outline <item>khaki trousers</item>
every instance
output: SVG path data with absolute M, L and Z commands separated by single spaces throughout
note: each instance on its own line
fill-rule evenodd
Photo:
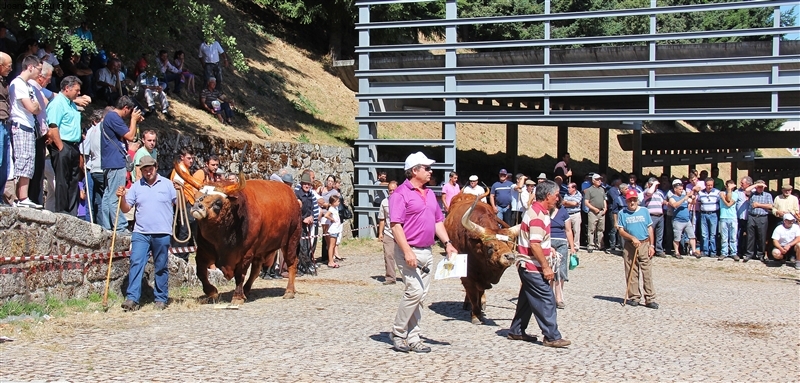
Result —
M 409 267 L 405 261 L 404 254 L 400 247 L 395 245 L 394 253 L 396 262 L 401 268 L 403 276 L 404 288 L 404 292 L 400 302 L 392 330 L 393 336 L 406 339 L 409 344 L 419 342 L 421 330 L 419 324 L 421 317 L 421 310 L 425 296 L 427 295 L 430 285 L 431 273 L 425 273 L 418 269 Z M 417 264 L 433 269 L 432 253 L 430 248 L 415 248 L 411 247 L 417 258 Z
M 384 253 L 385 269 L 385 281 L 389 282 L 396 281 L 396 274 L 397 266 L 395 258 L 395 247 L 396 245 L 393 238 L 389 236 L 384 233 L 382 241 Z
M 639 301 L 642 295 L 640 291 L 639 277 L 640 273 L 643 284 L 645 303 L 655 302 L 656 297 L 652 279 L 652 263 L 649 254 L 650 244 L 646 240 L 642 242 L 638 248 L 634 247 L 633 242 L 624 240 L 623 254 L 625 274 L 627 279 L 634 256 L 637 257 L 636 268 L 627 282 L 627 294 L 630 300 Z
M 588 214 L 588 235 L 587 248 L 593 247 L 599 249 L 604 249 L 603 235 L 605 228 L 605 211 L 601 214 L 596 214 L 590 211 Z

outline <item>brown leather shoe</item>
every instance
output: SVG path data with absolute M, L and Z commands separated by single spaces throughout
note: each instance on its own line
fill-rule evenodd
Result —
M 511 340 L 520 340 L 530 342 L 537 342 L 538 340 L 537 336 L 532 336 L 524 333 L 520 334 L 507 333 L 507 338 Z
M 545 346 L 557 348 L 563 348 L 569 346 L 572 342 L 566 339 L 562 338 L 561 339 L 550 341 L 546 339 L 543 340 L 543 345 Z

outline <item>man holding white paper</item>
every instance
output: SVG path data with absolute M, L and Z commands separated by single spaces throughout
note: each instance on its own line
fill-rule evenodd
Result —
M 446 245 L 446 254 L 457 253 L 450 240 L 443 223 L 444 218 L 433 191 L 425 187 L 430 180 L 432 171 L 431 166 L 435 161 L 426 157 L 421 151 L 408 156 L 404 165 L 406 181 L 397 188 L 389 200 L 390 225 L 395 242 L 395 257 L 397 265 L 402 267 L 404 290 L 394 323 L 391 336 L 394 351 L 426 353 L 432 350 L 420 340 L 421 329 L 419 325 L 422 304 L 430 285 L 430 269 L 433 263 L 431 248 L 435 241 L 434 234 Z

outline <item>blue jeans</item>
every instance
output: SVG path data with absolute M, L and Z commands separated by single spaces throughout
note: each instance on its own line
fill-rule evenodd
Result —
M 131 239 L 131 247 L 130 268 L 126 295 L 126 299 L 139 303 L 141 292 L 141 286 L 144 269 L 147 263 L 149 257 L 149 253 L 152 252 L 154 260 L 155 283 L 154 290 L 155 301 L 166 303 L 168 298 L 168 286 L 169 278 L 168 261 L 169 257 L 168 252 L 170 245 L 171 234 L 146 234 L 134 232 Z
M 512 214 L 511 208 L 510 206 L 502 207 L 496 204 L 498 211 L 496 214 L 498 218 L 502 220 L 511 226 L 513 226 L 512 221 Z
M 98 224 L 107 230 L 113 230 L 114 217 L 117 212 L 118 197 L 116 195 L 116 190 L 121 186 L 125 187 L 127 174 L 126 168 L 120 169 L 108 169 L 104 170 L 105 180 L 105 188 L 100 209 L 97 220 Z M 127 229 L 127 220 L 124 215 L 120 213 L 117 217 L 117 231 L 123 231 Z
M 8 179 L 9 166 L 10 162 L 10 158 L 9 154 L 10 148 L 10 122 L 9 125 L 0 124 L 0 186 L 4 187 Z
M 738 220 L 734 218 L 735 219 L 720 219 L 719 224 L 720 224 L 721 244 L 721 255 L 726 257 L 736 255 L 738 254 Z
M 701 251 L 709 255 L 717 255 L 716 246 L 716 237 L 718 220 L 716 211 L 711 213 L 700 213 L 701 223 L 701 234 L 702 238 L 701 247 Z
M 554 294 L 548 282 L 544 280 L 541 273 L 537 272 L 527 272 L 524 267 L 519 267 L 518 271 L 522 285 L 519 294 L 515 315 L 512 321 L 509 332 L 513 334 L 519 335 L 525 332 L 529 324 L 531 316 L 535 316 L 537 322 L 545 338 L 550 341 L 561 339 L 562 337 L 558 329 L 556 321 L 556 304 Z

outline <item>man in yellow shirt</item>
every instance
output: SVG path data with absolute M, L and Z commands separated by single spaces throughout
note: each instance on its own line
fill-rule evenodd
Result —
M 772 213 L 775 216 L 782 219 L 785 214 L 790 214 L 796 217 L 800 214 L 800 204 L 797 197 L 792 194 L 793 187 L 789 184 L 784 184 L 782 188 L 782 193 L 774 199 Z

